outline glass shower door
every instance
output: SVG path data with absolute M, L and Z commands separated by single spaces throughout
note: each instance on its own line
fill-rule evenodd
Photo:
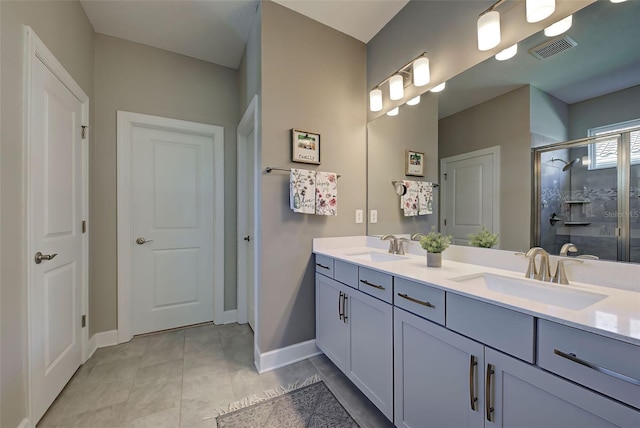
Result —
M 640 263 L 640 130 L 636 130 L 629 133 L 630 160 L 629 189 L 629 232 L 630 238 L 629 253 L 631 262 Z

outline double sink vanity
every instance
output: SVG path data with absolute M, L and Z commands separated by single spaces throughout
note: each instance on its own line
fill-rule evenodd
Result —
M 316 344 L 377 407 L 397 427 L 465 427 L 469 426 L 574 427 L 640 427 L 640 291 L 573 282 L 569 285 L 552 284 L 524 278 L 524 270 L 496 267 L 496 263 L 473 264 L 445 258 L 441 268 L 427 268 L 423 251 L 414 243 L 407 255 L 388 254 L 384 243 L 373 237 L 318 238 L 314 242 L 316 274 Z M 496 259 L 513 253 L 489 250 Z M 465 249 L 457 249 L 455 254 L 464 254 Z

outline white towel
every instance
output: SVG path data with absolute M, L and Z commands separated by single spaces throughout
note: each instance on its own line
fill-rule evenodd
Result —
M 402 196 L 401 200 L 402 204 L 402 208 L 404 212 L 404 216 L 417 216 L 420 202 L 419 201 L 419 182 L 415 181 L 405 180 L 404 183 L 407 189 L 405 195 Z
M 337 201 L 337 174 L 329 172 L 316 172 L 316 186 L 315 213 L 318 215 L 324 215 L 333 216 L 337 215 L 338 202 Z
M 316 172 L 311 170 L 297 169 L 292 168 L 290 175 L 290 207 L 295 213 L 311 214 L 315 214 Z
M 433 184 L 430 182 L 419 182 L 419 189 L 418 194 L 419 200 L 418 207 L 418 215 L 422 215 L 433 214 L 432 203 L 433 205 Z

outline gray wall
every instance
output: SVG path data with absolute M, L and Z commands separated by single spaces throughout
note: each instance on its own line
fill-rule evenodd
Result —
M 569 106 L 561 100 L 535 87 L 530 86 L 530 131 L 538 136 L 543 136 L 548 140 L 555 142 L 567 141 L 569 133 L 568 129 L 569 125 Z
M 91 256 L 90 279 L 90 334 L 117 329 L 117 264 L 116 193 L 116 111 L 121 110 L 223 126 L 225 133 L 224 155 L 225 159 L 225 310 L 236 308 L 236 130 L 239 119 L 239 96 L 238 71 L 162 50 L 100 34 L 95 35 L 95 119 L 91 157 L 91 192 L 90 211 L 91 223 L 90 246 Z
M 296 214 L 289 209 L 289 186 L 287 173 L 263 174 L 262 179 L 261 219 L 262 225 L 262 260 L 259 312 L 260 337 L 258 347 L 265 352 L 315 338 L 314 277 L 312 239 L 318 237 L 365 234 L 365 225 L 354 224 L 354 209 L 366 209 L 366 49 L 363 43 L 272 2 L 262 2 L 262 170 L 267 166 L 307 168 L 341 173 L 338 189 L 338 216 L 330 217 Z M 290 128 L 299 128 L 321 134 L 321 165 L 292 164 L 290 160 Z
M 27 342 L 26 263 L 24 255 L 26 242 L 25 216 L 23 199 L 24 185 L 23 155 L 25 146 L 23 141 L 24 81 L 23 69 L 24 59 L 24 25 L 30 25 L 89 97 L 93 100 L 93 29 L 79 2 L 75 1 L 1 1 L 0 5 L 1 11 L 1 93 L 1 146 L 2 156 L 0 161 L 2 206 L 1 277 L 0 300 L 2 305 L 0 324 L 1 334 L 0 357 L 2 377 L 0 387 L 0 427 L 16 427 L 27 415 L 27 357 L 26 350 Z
M 239 68 L 240 100 L 240 111 L 242 116 L 254 95 L 261 94 L 261 10 L 259 9 L 249 35 L 249 38 L 243 54 Z
M 529 85 L 523 87 L 443 119 L 439 120 L 439 158 L 444 158 L 498 145 L 500 146 L 501 165 L 500 192 L 500 247 L 504 249 L 525 251 L 530 247 L 531 190 L 530 107 L 530 94 Z
M 394 117 L 384 116 L 370 122 L 367 127 L 368 191 L 368 210 L 378 210 L 378 223 L 368 225 L 367 235 L 427 233 L 432 226 L 438 226 L 438 190 L 434 191 L 433 215 L 405 217 L 399 205 L 399 198 L 390 182 L 397 180 L 412 180 L 438 182 L 438 96 L 429 92 L 421 96 L 421 102 L 416 106 L 401 106 L 399 115 Z M 405 176 L 405 153 L 407 149 L 423 152 L 425 156 L 425 177 Z
M 640 118 L 640 85 L 627 89 L 598 97 L 578 103 L 573 104 L 569 106 L 570 130 L 570 139 L 577 139 L 587 137 L 588 129 Z

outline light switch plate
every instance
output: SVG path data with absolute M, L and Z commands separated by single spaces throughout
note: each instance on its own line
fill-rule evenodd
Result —
M 359 209 L 358 208 L 355 212 L 355 223 L 358 224 L 362 224 L 363 222 L 363 210 Z
M 373 223 L 377 223 L 377 210 L 371 210 L 370 213 L 370 223 L 375 224 Z

